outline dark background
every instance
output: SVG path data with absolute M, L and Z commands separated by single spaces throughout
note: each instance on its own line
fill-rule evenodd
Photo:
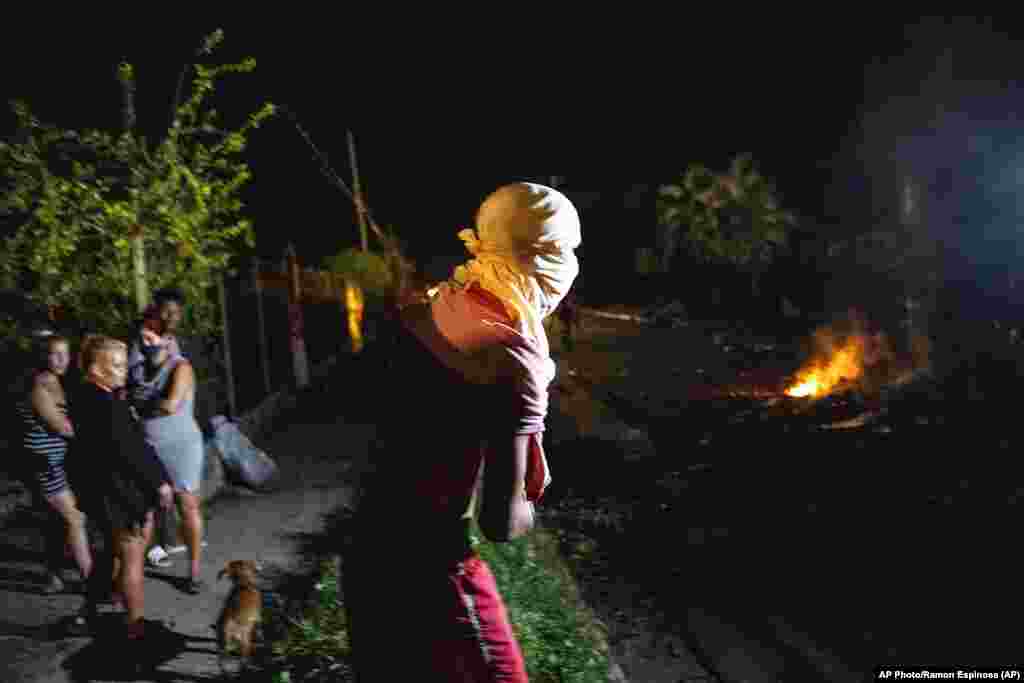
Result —
M 474 209 L 487 193 L 503 182 L 562 174 L 571 189 L 601 193 L 602 200 L 585 220 L 585 253 L 613 256 L 633 244 L 649 243 L 654 209 L 623 214 L 621 198 L 632 186 L 666 181 L 693 161 L 723 168 L 733 154 L 751 151 L 784 199 L 813 230 L 842 225 L 855 231 L 893 214 L 902 172 L 924 176 L 934 227 L 951 247 L 979 264 L 1010 265 L 1017 259 L 1020 162 L 1018 131 L 1020 46 L 1007 20 L 882 15 L 683 17 L 616 18 L 601 31 L 582 21 L 561 27 L 541 16 L 461 13 L 448 24 L 401 14 L 396 27 L 363 26 L 355 17 L 307 16 L 280 6 L 258 12 L 264 23 L 171 19 L 156 14 L 133 27 L 79 28 L 72 22 L 13 22 L 4 43 L 0 95 L 26 99 L 40 118 L 69 128 L 118 127 L 120 95 L 113 69 L 125 57 L 136 66 L 138 127 L 153 140 L 167 128 L 176 77 L 204 35 L 221 26 L 227 34 L 214 62 L 257 57 L 256 73 L 229 77 L 212 100 L 229 124 L 267 100 L 291 106 L 341 177 L 349 179 L 345 129 L 355 130 L 365 191 L 379 223 L 395 226 L 417 258 L 463 256 L 455 232 L 471 223 Z M 257 227 L 259 252 L 275 258 L 291 239 L 307 264 L 359 241 L 349 201 L 323 177 L 309 150 L 286 118 L 281 117 L 253 134 L 247 156 L 256 175 L 245 197 Z M 11 133 L 12 116 L 3 112 L 0 133 Z

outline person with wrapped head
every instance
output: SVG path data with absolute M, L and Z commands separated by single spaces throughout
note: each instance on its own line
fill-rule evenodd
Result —
M 388 411 L 367 471 L 343 572 L 356 670 L 361 681 L 401 680 L 526 682 L 525 664 L 490 569 L 474 551 L 469 527 L 474 514 L 483 533 L 493 542 L 506 542 L 528 533 L 534 525 L 534 507 L 551 481 L 542 443 L 548 387 L 556 374 L 542 322 L 567 294 L 580 268 L 574 250 L 582 243 L 578 211 L 563 194 L 547 186 L 517 182 L 500 188 L 485 199 L 476 214 L 476 227 L 458 233 L 473 258 L 457 268 L 448 280 L 432 288 L 426 301 L 408 297 L 398 314 L 398 337 L 382 387 L 391 392 L 385 403 Z

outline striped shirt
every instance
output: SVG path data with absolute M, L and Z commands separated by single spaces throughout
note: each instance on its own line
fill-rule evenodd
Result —
M 16 409 L 21 422 L 22 446 L 33 460 L 30 466 L 36 474 L 45 495 L 52 495 L 67 487 L 67 483 L 64 468 L 64 461 L 68 446 L 66 438 L 52 431 L 33 409 L 30 400 L 23 400 L 16 403 Z M 67 410 L 65 404 L 58 404 L 58 408 L 66 415 Z

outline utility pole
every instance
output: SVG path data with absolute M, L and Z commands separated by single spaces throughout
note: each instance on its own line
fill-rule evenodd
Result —
M 366 217 L 364 209 L 365 203 L 363 197 L 357 163 L 356 150 L 354 136 L 351 130 L 347 130 L 347 134 L 349 155 L 353 178 L 353 192 L 356 202 L 356 212 L 359 223 L 360 233 L 361 247 L 364 252 L 368 251 L 368 230 Z
M 230 416 L 234 418 L 238 417 L 235 380 L 233 369 L 229 328 L 230 328 L 226 288 L 225 283 L 225 276 L 222 272 L 217 278 L 217 284 L 219 303 L 221 310 L 223 330 L 222 338 L 223 348 L 223 358 L 225 367 L 227 400 Z

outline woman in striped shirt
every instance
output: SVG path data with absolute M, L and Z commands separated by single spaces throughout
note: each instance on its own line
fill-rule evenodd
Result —
M 22 445 L 32 479 L 34 495 L 59 516 L 54 530 L 47 534 L 47 568 L 49 576 L 45 591 L 51 594 L 63 590 L 63 583 L 59 575 L 66 542 L 83 578 L 91 573 L 92 561 L 84 516 L 78 508 L 76 499 L 68 484 L 65 472 L 65 456 L 69 440 L 75 433 L 67 414 L 66 396 L 61 380 L 68 367 L 70 358 L 68 338 L 46 331 L 34 338 L 34 365 L 30 370 L 25 394 L 17 404 L 22 430 Z

